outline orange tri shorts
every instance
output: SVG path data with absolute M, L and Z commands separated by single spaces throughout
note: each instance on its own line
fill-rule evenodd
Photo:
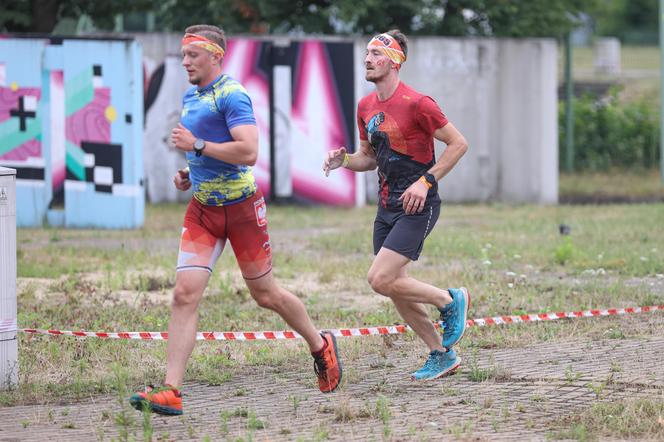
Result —
M 267 227 L 266 205 L 262 194 L 259 189 L 253 196 L 241 202 L 224 206 L 206 206 L 193 198 L 188 206 L 183 225 L 177 267 L 177 271 L 196 270 L 206 270 L 211 273 L 216 262 L 223 250 L 227 239 L 229 240 L 244 278 L 250 280 L 259 278 L 270 272 L 272 267 L 271 249 Z

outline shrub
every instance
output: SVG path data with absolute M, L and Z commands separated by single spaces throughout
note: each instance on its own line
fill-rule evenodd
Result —
M 649 103 L 642 101 L 622 103 L 618 100 L 617 91 L 613 90 L 607 97 L 599 98 L 588 95 L 575 99 L 573 104 L 574 118 L 574 144 L 575 148 L 574 167 L 576 171 L 603 171 L 618 168 L 650 168 L 657 167 L 659 163 L 659 113 L 655 111 Z M 566 163 L 565 128 L 565 102 L 561 102 L 559 108 L 559 168 L 564 169 Z

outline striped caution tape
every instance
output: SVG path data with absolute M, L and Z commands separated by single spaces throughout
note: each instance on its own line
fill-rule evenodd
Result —
M 610 309 L 602 309 L 568 312 L 562 312 L 491 317 L 472 319 L 467 322 L 468 327 L 476 326 L 480 327 L 494 325 L 547 321 L 566 319 L 632 314 L 664 310 L 664 305 Z M 70 331 L 35 329 L 17 329 L 21 332 L 33 334 L 74 336 L 79 337 L 93 337 L 109 339 L 163 340 L 168 340 L 168 332 L 104 332 Z M 293 331 L 271 331 L 249 332 L 197 332 L 196 340 L 220 341 L 225 340 L 249 341 L 258 340 L 302 339 L 301 335 Z M 388 326 L 336 329 L 328 330 L 338 337 L 383 335 L 402 334 L 412 330 L 408 325 L 394 325 Z M 14 321 L 14 329 L 5 331 L 17 331 Z M 436 328 L 440 328 L 440 323 L 435 323 Z M 0 327 L 0 332 L 4 331 Z

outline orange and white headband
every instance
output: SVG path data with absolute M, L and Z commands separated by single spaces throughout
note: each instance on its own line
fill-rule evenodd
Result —
M 223 57 L 225 53 L 224 49 L 216 43 L 202 36 L 195 34 L 190 33 L 186 33 L 182 40 L 182 46 L 191 45 L 198 46 L 214 54 L 218 54 Z
M 367 48 L 377 47 L 392 61 L 399 66 L 406 61 L 406 56 L 396 39 L 387 34 L 384 33 L 374 36 L 368 44 Z

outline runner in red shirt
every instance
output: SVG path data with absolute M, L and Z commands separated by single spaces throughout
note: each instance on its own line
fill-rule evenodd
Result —
M 407 39 L 399 30 L 394 30 L 375 36 L 368 44 L 365 64 L 367 81 L 375 83 L 375 91 L 363 98 L 358 104 L 357 121 L 360 133 L 360 150 L 349 155 L 344 147 L 330 151 L 322 166 L 327 176 L 332 169 L 344 167 L 354 171 L 366 171 L 378 168 L 379 182 L 379 201 L 373 236 L 375 258 L 368 272 L 368 280 L 373 290 L 391 298 L 400 314 L 431 350 L 424 367 L 412 374 L 412 378 L 418 380 L 434 379 L 451 373 L 460 365 L 460 359 L 452 348 L 464 335 L 470 298 L 467 288 L 441 289 L 417 280 L 407 275 L 406 268 L 409 263 L 418 259 L 426 237 L 432 230 L 439 216 L 441 202 L 438 193 L 438 181 L 452 169 L 468 148 L 465 138 L 448 120 L 433 99 L 418 92 L 399 80 L 399 70 L 407 55 Z M 423 304 L 433 304 L 439 309 L 444 329 L 442 341 L 428 316 L 427 311 Z M 439 158 L 435 159 L 433 137 L 443 142 L 448 146 Z

